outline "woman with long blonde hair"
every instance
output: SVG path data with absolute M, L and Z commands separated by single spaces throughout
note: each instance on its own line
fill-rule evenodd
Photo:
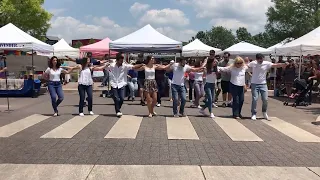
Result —
M 234 63 L 230 66 L 226 67 L 218 67 L 218 71 L 227 72 L 231 72 L 230 89 L 233 98 L 232 109 L 233 116 L 236 120 L 242 118 L 241 112 L 244 101 L 245 85 L 245 75 L 248 68 L 245 63 L 243 59 L 238 56 L 234 59 Z

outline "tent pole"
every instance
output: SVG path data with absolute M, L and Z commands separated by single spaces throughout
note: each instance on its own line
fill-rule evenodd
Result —
M 9 97 L 7 94 L 7 112 L 8 112 L 12 111 L 10 109 L 10 104 Z M 5 71 L 5 75 L 6 87 L 6 91 L 8 91 L 8 84 L 7 75 L 8 77 L 7 71 Z M 5 58 L 4 61 L 4 67 L 7 67 L 6 60 Z
M 34 52 L 32 49 L 32 82 L 33 80 L 32 85 L 32 98 L 34 95 Z
M 300 52 L 299 65 L 299 70 L 298 79 L 300 79 L 301 75 L 302 61 L 302 45 L 300 45 Z

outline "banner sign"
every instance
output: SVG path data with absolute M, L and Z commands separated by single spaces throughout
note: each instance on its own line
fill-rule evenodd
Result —
M 25 46 L 25 44 L 11 43 L 0 43 L 0 48 L 20 48 Z

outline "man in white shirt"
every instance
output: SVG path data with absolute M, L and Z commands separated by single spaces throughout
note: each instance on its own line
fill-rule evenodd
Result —
M 259 94 L 261 94 L 262 104 L 262 110 L 263 116 L 267 121 L 269 118 L 267 113 L 268 99 L 268 90 L 267 83 L 266 79 L 267 73 L 271 68 L 285 67 L 287 65 L 284 63 L 274 63 L 266 61 L 264 61 L 264 55 L 263 55 L 259 53 L 259 54 L 256 55 L 256 60 L 249 63 L 248 67 L 252 69 L 251 85 L 252 101 L 251 111 L 252 115 L 252 120 L 256 120 L 256 115 L 257 111 L 256 110 Z
M 183 117 L 185 116 L 184 109 L 186 102 L 186 90 L 184 82 L 184 74 L 187 72 L 194 72 L 203 70 L 205 65 L 207 61 L 207 58 L 200 68 L 193 68 L 188 65 L 186 65 L 186 60 L 182 57 L 179 61 L 179 63 L 175 63 L 169 67 L 173 72 L 173 75 L 171 87 L 173 100 L 173 111 L 174 117 L 179 117 L 178 112 L 179 99 L 181 100 L 179 114 Z
M 143 66 L 144 66 L 144 64 L 134 65 L 123 63 L 124 57 L 122 53 L 118 53 L 116 56 L 116 61 L 115 63 L 111 63 L 107 68 L 109 72 L 110 83 L 111 87 L 112 96 L 115 104 L 115 108 L 116 114 L 118 117 L 122 117 L 121 109 L 124 99 L 124 95 L 125 87 L 127 84 L 127 79 L 128 71 L 131 69 L 138 69 Z

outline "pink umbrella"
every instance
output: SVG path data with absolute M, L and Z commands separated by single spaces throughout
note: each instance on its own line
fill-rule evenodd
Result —
M 94 57 L 100 56 L 104 56 L 105 54 L 109 54 L 109 43 L 112 41 L 108 38 L 106 38 L 102 40 L 93 44 L 92 44 L 85 46 L 80 47 L 80 51 L 81 53 L 88 52 L 92 52 Z M 112 56 L 116 54 L 118 52 L 112 51 L 110 51 L 110 55 Z

